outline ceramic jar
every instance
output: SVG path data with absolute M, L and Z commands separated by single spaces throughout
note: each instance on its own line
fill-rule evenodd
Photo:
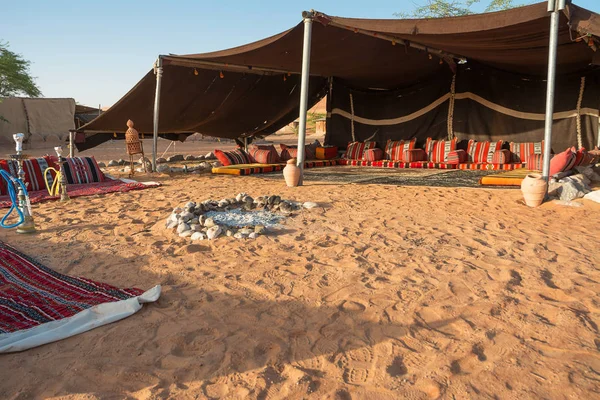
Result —
M 526 205 L 530 207 L 536 207 L 542 204 L 547 190 L 547 182 L 543 178 L 541 174 L 528 174 L 524 179 L 521 184 L 521 189 Z
M 284 179 L 288 187 L 293 187 L 297 186 L 300 176 L 300 168 L 296 166 L 297 158 L 293 158 L 289 160 L 288 159 L 286 167 L 283 170 Z

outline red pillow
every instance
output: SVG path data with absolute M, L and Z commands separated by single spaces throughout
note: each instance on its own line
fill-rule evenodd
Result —
M 234 150 L 225 152 L 220 150 L 215 150 L 214 153 L 217 159 L 225 166 L 241 164 L 249 164 L 250 162 L 248 157 L 246 153 L 241 149 Z
M 347 149 L 345 154 L 345 158 L 351 160 L 362 160 L 366 150 L 373 149 L 376 147 L 376 142 L 369 141 L 371 142 L 352 142 L 348 144 Z
M 576 154 L 570 147 L 563 152 L 555 155 L 550 161 L 550 168 L 549 175 L 552 176 L 558 173 L 567 171 L 573 168 L 575 163 L 576 158 Z
M 281 152 L 281 156 L 280 154 L 281 161 L 286 161 L 292 158 L 297 158 L 297 146 L 289 146 L 284 144 L 280 144 Z M 313 149 L 313 144 L 309 145 L 305 145 L 305 160 L 312 160 L 316 159 L 315 151 Z
M 384 154 L 382 149 L 376 148 L 374 149 L 369 149 L 364 151 L 363 156 L 363 161 L 378 161 L 383 159 Z
M 416 137 L 408 141 L 402 140 L 396 141 L 388 140 L 385 149 L 385 153 L 386 159 L 396 161 L 406 161 L 402 159 L 404 151 L 414 149 L 416 144 Z
M 253 163 L 268 164 L 272 164 L 279 163 L 280 159 L 278 153 L 273 145 L 251 145 L 248 149 L 248 156 L 249 160 Z
M 449 141 L 447 140 L 434 140 L 431 138 L 427 138 L 426 143 L 425 150 L 428 156 L 430 162 L 443 163 L 447 163 L 448 154 L 452 151 L 456 150 L 457 139 L 455 138 Z

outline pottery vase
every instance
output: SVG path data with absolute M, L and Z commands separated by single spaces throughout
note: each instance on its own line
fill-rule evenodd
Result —
M 288 187 L 293 187 L 297 186 L 300 176 L 300 168 L 296 164 L 297 161 L 296 158 L 293 158 L 289 160 L 288 159 L 286 167 L 283 170 L 284 179 Z
M 530 207 L 536 207 L 542 204 L 547 190 L 547 182 L 543 178 L 541 174 L 528 174 L 522 182 L 521 185 L 521 189 L 526 205 Z

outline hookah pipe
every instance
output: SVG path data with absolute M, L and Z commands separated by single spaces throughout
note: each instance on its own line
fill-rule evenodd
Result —
M 47 168 L 44 172 L 44 178 L 46 186 L 48 193 L 52 196 L 61 196 L 60 201 L 68 201 L 69 197 L 66 189 L 67 185 L 66 177 L 63 171 L 63 168 L 65 159 L 63 159 L 62 154 L 63 150 L 61 145 L 53 148 L 56 151 L 60 165 L 60 170 L 57 171 L 55 168 L 51 167 Z M 55 177 L 52 183 L 52 186 L 50 186 L 48 176 L 48 171 L 55 171 Z
M 25 177 L 25 173 L 22 167 L 22 145 L 24 136 L 21 132 L 13 135 L 15 141 L 17 154 L 11 157 L 16 160 L 18 164 L 17 179 L 4 170 L 0 170 L 0 174 L 7 183 L 7 188 L 11 202 L 11 207 L 8 212 L 0 221 L 0 227 L 5 228 L 12 228 L 17 227 L 17 233 L 31 233 L 36 231 L 35 224 L 31 212 L 31 206 L 29 196 L 24 181 Z M 15 209 L 20 220 L 13 224 L 7 224 L 6 220 Z M 17 195 L 16 188 L 19 190 Z

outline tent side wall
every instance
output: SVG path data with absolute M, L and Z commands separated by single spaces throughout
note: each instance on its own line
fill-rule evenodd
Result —
M 532 79 L 469 63 L 460 67 L 456 76 L 454 111 L 452 117 L 452 132 L 448 127 L 448 112 L 451 95 L 452 75 L 437 77 L 422 84 L 391 91 L 383 90 L 365 90 L 350 88 L 338 80 L 334 80 L 328 113 L 329 117 L 326 143 L 345 148 L 350 141 L 375 140 L 382 149 L 388 139 L 396 140 L 415 138 L 422 146 L 427 138 L 444 139 L 452 135 L 461 140 L 499 140 L 519 142 L 541 141 L 544 136 L 544 115 L 545 81 L 541 79 Z M 593 148 L 598 141 L 598 116 L 600 105 L 600 70 L 580 75 L 562 76 L 558 79 L 552 147 L 554 152 L 559 152 L 568 147 L 581 145 L 588 149 Z M 578 138 L 577 119 L 577 107 L 583 78 L 585 78 L 580 111 L 581 119 L 581 136 Z
M 25 147 L 34 148 L 52 146 L 63 144 L 68 138 L 68 132 L 75 127 L 74 117 L 76 104 L 73 98 L 5 98 L 0 101 L 0 114 L 9 122 L 0 122 L 0 144 L 13 144 L 12 134 L 20 132 L 25 134 Z

